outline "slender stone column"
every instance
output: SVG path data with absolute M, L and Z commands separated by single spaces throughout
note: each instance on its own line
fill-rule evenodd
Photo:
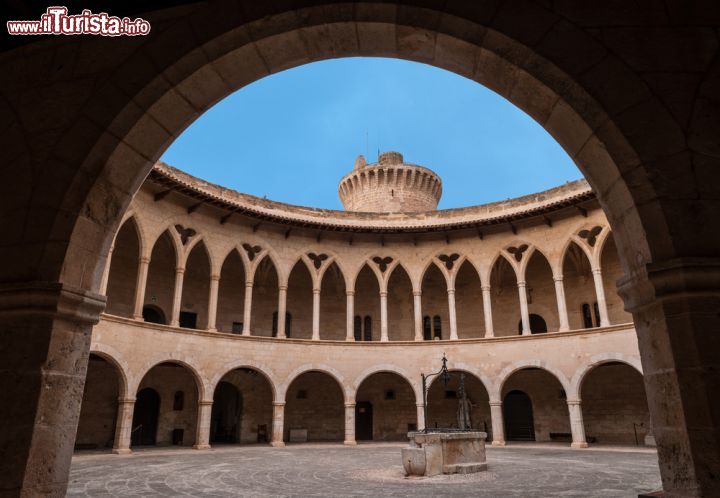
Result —
M 242 336 L 251 336 L 251 328 L 252 304 L 253 282 L 252 280 L 247 280 L 245 284 L 244 308 L 243 321 L 243 327 Z
M 381 341 L 386 342 L 389 340 L 388 335 L 387 309 L 387 291 L 380 291 L 381 311 Z
M 127 454 L 131 453 L 130 444 L 131 446 L 132 425 L 134 410 L 135 398 L 120 398 L 118 401 L 118 408 L 114 441 L 112 452 L 116 454 Z
M 211 400 L 203 400 L 198 402 L 198 410 L 197 423 L 196 440 L 193 448 L 198 449 L 210 449 L 209 439 L 211 422 L 211 417 L 213 401 Z
M 137 276 L 135 289 L 133 319 L 138 320 L 142 320 L 143 318 L 142 311 L 144 303 L 147 280 L 150 258 L 142 257 L 139 260 Z
M 485 328 L 485 337 L 494 337 L 494 333 L 492 313 L 491 292 L 491 287 L 487 285 L 482 285 L 482 291 L 483 305 Z
M 218 302 L 218 298 L 220 275 L 211 275 L 210 280 L 209 300 L 208 309 L 208 318 L 207 331 L 217 331 L 216 324 Z
M 563 279 L 563 275 L 553 276 L 555 284 L 556 297 L 558 310 L 559 322 L 559 331 L 566 331 L 570 329 L 569 324 L 566 300 Z
M 414 311 L 414 341 L 421 341 L 424 339 L 423 332 L 422 305 L 422 291 L 413 291 Z
M 320 340 L 320 307 L 321 289 L 317 288 L 313 288 L 313 307 L 312 330 L 312 340 Z
M 572 441 L 571 448 L 587 448 L 588 446 L 585 435 L 584 424 L 582 413 L 581 402 L 580 400 L 567 400 L 572 437 Z
M 276 447 L 284 447 L 284 412 L 285 402 L 273 402 L 273 412 L 272 433 L 271 446 Z
M 277 338 L 286 338 L 286 319 L 287 293 L 288 285 L 280 285 L 278 293 L 278 307 L 277 330 Z
M 355 341 L 354 332 L 354 296 L 355 292 L 349 289 L 346 293 L 346 341 Z
M 417 410 L 417 426 L 418 430 L 422 430 L 426 428 L 426 423 L 424 411 L 424 406 L 421 402 L 416 404 Z
M 505 446 L 504 425 L 502 407 L 502 402 L 498 401 L 490 401 L 491 414 L 492 436 L 493 437 L 492 446 Z
M 175 327 L 179 327 L 179 316 L 180 312 L 182 295 L 183 287 L 184 273 L 185 269 L 182 267 L 177 267 L 175 275 L 175 282 L 173 302 L 172 313 L 170 325 Z
M 610 325 L 607 308 L 606 298 L 605 295 L 602 277 L 602 273 L 601 268 L 595 268 L 592 270 L 595 287 L 597 300 L 600 316 L 600 326 L 605 327 Z
M 449 317 L 450 333 L 450 340 L 457 340 L 458 338 L 457 325 L 456 310 L 455 293 L 455 289 L 447 288 L 448 302 Z
M 107 295 L 107 289 L 112 260 L 112 257 L 114 249 L 114 245 L 111 246 L 106 260 L 106 264 L 103 273 L 100 290 L 100 294 Z
M 517 285 L 518 287 L 521 315 L 522 331 L 522 335 L 530 335 L 531 331 L 529 317 L 528 305 L 527 301 L 526 282 L 524 281 L 518 281 Z
M 345 403 L 345 436 L 344 445 L 356 445 L 355 432 L 355 411 L 356 403 Z

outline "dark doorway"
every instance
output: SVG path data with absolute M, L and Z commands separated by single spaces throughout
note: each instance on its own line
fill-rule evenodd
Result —
M 237 443 L 239 440 L 241 415 L 242 413 L 242 395 L 238 389 L 233 385 L 227 382 L 221 381 L 215 390 L 211 416 L 211 424 L 210 441 L 216 443 Z
M 140 446 L 155 445 L 157 433 L 160 402 L 160 396 L 153 388 L 144 388 L 138 392 L 134 408 L 132 428 L 131 443 L 132 446 Z
M 530 326 L 530 330 L 532 334 L 545 333 L 548 331 L 546 322 L 543 317 L 537 314 L 530 314 L 529 317 Z M 518 332 L 521 336 L 522 332 L 522 319 L 518 323 Z
M 151 305 L 147 305 L 143 307 L 142 313 L 144 321 L 150 323 L 163 324 L 167 324 L 163 311 L 159 307 Z
M 361 401 L 356 403 L 355 424 L 356 440 L 373 440 L 373 410 L 372 403 L 365 401 Z
M 189 312 L 181 311 L 179 318 L 179 326 L 184 328 L 197 329 L 197 313 L 193 312 Z
M 530 397 L 524 392 L 517 390 L 513 390 L 506 395 L 503 404 L 503 410 L 506 438 L 509 441 L 535 441 L 533 409 Z

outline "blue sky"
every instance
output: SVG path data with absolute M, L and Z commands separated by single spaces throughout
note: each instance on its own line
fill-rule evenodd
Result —
M 443 180 L 443 193 L 440 208 L 462 207 L 515 197 L 552 187 L 582 177 L 574 163 L 548 133 L 528 116 L 503 98 L 478 84 L 453 73 L 422 64 L 392 59 L 370 58 L 350 58 L 313 63 L 270 76 L 241 89 L 217 104 L 191 125 L 166 151 L 162 160 L 191 174 L 239 191 L 288 203 L 334 209 L 343 209 L 337 194 L 338 180 L 351 169 L 357 156 L 362 153 L 370 163 L 377 160 L 378 151 L 396 150 L 402 153 L 406 161 L 426 166 L 437 172 Z

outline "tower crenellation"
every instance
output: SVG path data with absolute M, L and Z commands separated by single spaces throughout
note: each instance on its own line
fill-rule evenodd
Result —
M 419 212 L 436 210 L 442 193 L 442 183 L 440 177 L 430 169 L 418 165 L 405 163 L 403 156 L 398 152 L 390 151 L 380 154 L 377 163 L 368 164 L 362 155 L 356 159 L 352 172 L 341 179 L 338 191 L 344 207 L 347 211 L 366 212 Z

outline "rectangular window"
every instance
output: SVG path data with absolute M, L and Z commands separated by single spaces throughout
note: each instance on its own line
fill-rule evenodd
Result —
M 179 317 L 179 326 L 184 328 L 197 329 L 197 313 L 191 312 L 181 311 Z
M 233 322 L 232 325 L 232 333 L 237 334 L 241 334 L 243 329 L 243 322 Z
M 362 320 L 361 316 L 357 315 L 354 318 L 354 337 L 355 341 L 361 341 L 362 339 Z

